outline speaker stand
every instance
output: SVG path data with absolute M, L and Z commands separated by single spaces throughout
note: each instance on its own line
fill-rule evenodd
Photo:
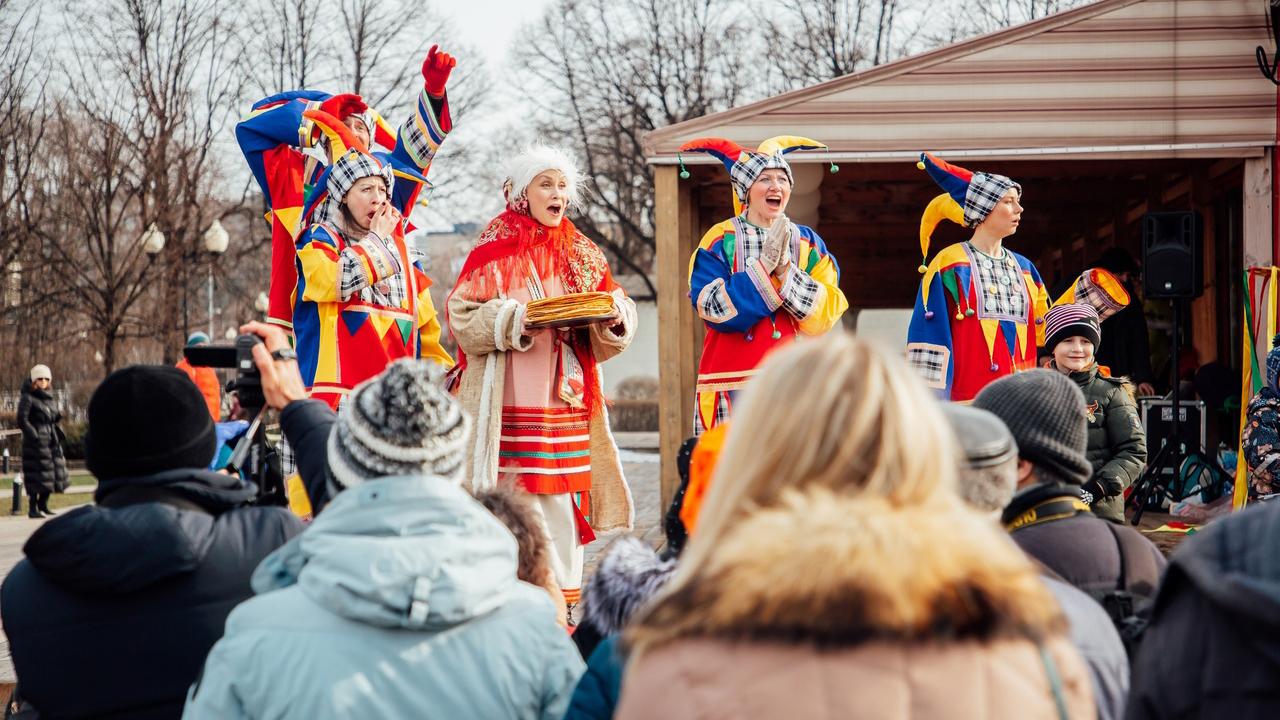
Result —
M 1152 493 L 1158 492 L 1160 497 L 1175 501 L 1180 499 L 1169 485 L 1179 480 L 1184 453 L 1180 429 L 1180 396 L 1181 384 L 1179 375 L 1182 310 L 1184 299 L 1175 297 L 1171 300 L 1173 320 L 1171 344 L 1172 359 L 1171 368 L 1172 383 L 1171 430 L 1170 437 L 1151 460 L 1131 491 L 1131 500 L 1135 505 L 1131 525 L 1138 526 Z M 1172 468 L 1171 479 L 1163 479 L 1161 471 L 1166 468 Z

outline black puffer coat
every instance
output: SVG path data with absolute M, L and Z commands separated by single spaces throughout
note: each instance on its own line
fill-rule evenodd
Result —
M 1157 596 L 1152 618 L 1133 666 L 1127 718 L 1137 720 L 1216 718 L 1280 718 L 1280 554 L 1280 502 L 1270 501 L 1212 523 L 1186 541 L 1174 553 Z
M 46 718 L 129 718 L 133 720 L 177 719 L 181 716 L 187 690 L 198 675 L 210 648 L 223 635 L 225 620 L 233 607 L 252 596 L 249 579 L 260 560 L 302 530 L 301 522 L 284 508 L 243 506 L 257 491 L 226 474 L 193 469 L 168 471 L 141 478 L 104 480 L 98 486 L 95 505 L 82 507 L 43 523 L 25 544 L 25 556 L 0 586 L 0 613 L 23 696 Z
M 28 495 L 33 496 L 62 491 L 70 485 L 58 425 L 62 414 L 57 410 L 53 397 L 48 391 L 35 389 L 28 384 L 23 387 L 17 411 L 17 421 L 23 433 L 22 454 L 22 472 Z

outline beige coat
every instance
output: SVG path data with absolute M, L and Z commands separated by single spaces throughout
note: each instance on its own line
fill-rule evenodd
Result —
M 532 341 L 519 335 L 525 312 L 525 305 L 509 298 L 497 298 L 483 302 L 468 301 L 456 293 L 448 301 L 449 324 L 454 337 L 467 358 L 458 389 L 458 399 L 476 421 L 468 449 L 466 475 L 473 489 L 491 488 L 497 481 L 498 453 L 506 364 L 503 353 L 528 351 Z M 591 499 L 591 525 L 599 533 L 620 528 L 631 529 L 634 519 L 631 495 L 624 478 L 616 444 L 610 432 L 607 408 L 592 418 L 590 427 L 592 480 Z M 597 324 L 588 326 L 594 358 L 600 363 L 622 352 L 634 338 L 638 318 L 635 303 L 620 290 L 614 290 L 615 305 L 622 319 L 622 335 Z
M 896 508 L 882 500 L 841 498 L 816 494 L 792 499 L 784 507 L 755 513 L 724 537 L 704 572 L 658 601 L 653 612 L 626 636 L 639 644 L 624 677 L 617 718 L 712 719 L 807 718 L 1058 720 L 1059 714 L 1041 649 L 1058 673 L 1068 718 L 1096 718 L 1086 666 L 1063 632 L 1063 618 L 1028 561 L 989 521 L 948 502 L 934 507 Z M 680 627 L 675 637 L 660 639 L 673 625 Z

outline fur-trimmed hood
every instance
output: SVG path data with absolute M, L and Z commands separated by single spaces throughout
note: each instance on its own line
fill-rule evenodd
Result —
M 583 624 L 591 626 L 603 637 L 614 635 L 624 628 L 638 608 L 657 594 L 674 573 L 677 560 L 664 560 L 642 540 L 633 536 L 625 536 L 615 541 L 605 552 L 592 576 L 583 589 Z
M 928 505 L 898 507 L 879 497 L 843 497 L 823 489 L 789 495 L 777 506 L 753 512 L 719 540 L 713 554 L 701 568 L 686 567 L 688 582 L 678 575 L 669 592 L 628 636 L 635 644 L 648 645 L 685 637 L 813 642 L 828 646 L 849 646 L 872 640 L 915 641 L 986 640 L 1011 637 L 1038 640 L 1064 631 L 1066 621 L 1029 560 L 995 524 L 947 495 Z

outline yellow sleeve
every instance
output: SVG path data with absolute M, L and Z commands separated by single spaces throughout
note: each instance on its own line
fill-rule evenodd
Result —
M 321 226 L 309 229 L 297 252 L 298 261 L 301 265 L 301 270 L 303 290 L 301 300 L 319 303 L 341 301 L 339 286 L 340 264 L 339 253 L 329 234 Z
M 838 285 L 838 275 L 835 264 L 829 256 L 819 261 L 809 274 L 821 289 L 812 312 L 797 324 L 801 333 L 810 336 L 824 334 L 834 327 L 849 307 L 847 299 Z
M 1034 315 L 1035 339 L 1037 347 L 1043 347 L 1046 340 L 1046 331 L 1043 319 L 1048 311 L 1049 303 L 1048 292 L 1041 283 L 1033 283 L 1028 277 L 1028 283 L 1034 309 Z
M 418 303 L 418 328 L 421 359 L 430 360 L 437 362 L 446 368 L 452 368 L 456 362 L 443 347 L 440 342 L 442 329 L 428 287 L 419 292 Z

